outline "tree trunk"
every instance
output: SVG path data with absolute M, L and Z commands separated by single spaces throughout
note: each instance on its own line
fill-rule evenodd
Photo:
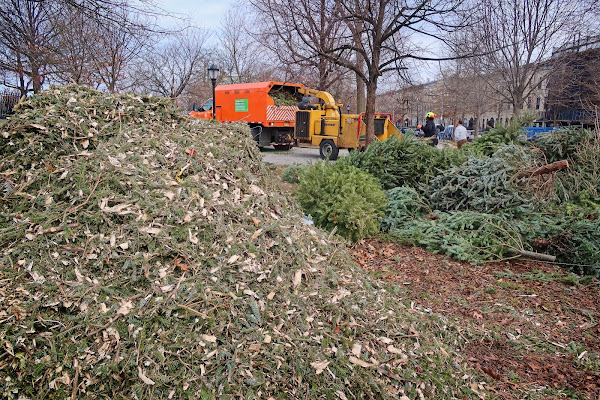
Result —
M 318 90 L 325 91 L 329 90 L 328 89 L 327 85 L 328 79 L 328 71 L 329 67 L 330 67 L 327 59 L 323 57 L 319 57 L 320 61 L 320 63 L 318 67 L 319 75 Z
M 480 134 L 479 126 L 480 112 L 480 106 L 478 105 L 477 104 L 475 113 L 474 130 L 474 137 L 478 137 Z
M 356 80 L 356 92 L 357 98 L 356 109 L 356 113 L 359 114 L 362 112 L 365 112 L 365 84 L 363 79 L 357 74 L 355 74 Z
M 542 261 L 545 261 L 552 262 L 556 261 L 556 256 L 540 253 L 533 252 L 519 249 L 514 249 L 510 248 L 509 251 L 510 253 Z
M 41 90 L 42 86 L 42 79 L 39 72 L 39 66 L 34 63 L 32 63 L 31 68 L 31 76 L 33 88 L 33 92 L 38 94 Z
M 522 97 L 518 96 L 513 99 L 513 114 L 517 119 L 521 114 L 521 112 L 524 104 L 524 100 Z
M 545 165 L 531 172 L 522 172 L 517 175 L 518 178 L 527 177 L 527 176 L 531 177 L 545 174 L 549 173 L 568 168 L 569 166 L 568 160 L 562 160 L 549 164 Z
M 366 133 L 365 145 L 367 146 L 375 139 L 374 128 L 374 123 L 375 107 L 376 99 L 377 81 L 367 82 L 367 88 L 366 109 L 365 113 Z

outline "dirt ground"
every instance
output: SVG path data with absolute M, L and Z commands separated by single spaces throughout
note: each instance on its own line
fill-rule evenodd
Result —
M 551 399 L 567 398 L 588 399 L 600 399 L 600 311 L 600 284 L 598 280 L 570 275 L 561 268 L 537 262 L 501 262 L 475 266 L 468 263 L 454 261 L 443 255 L 432 254 L 420 248 L 400 245 L 376 239 L 362 241 L 351 247 L 355 258 L 362 268 L 374 272 L 376 276 L 404 286 L 406 293 L 414 297 L 416 306 L 454 318 L 460 324 L 464 323 L 476 331 L 481 340 L 470 342 L 463 350 L 471 366 L 491 377 L 489 390 L 500 399 L 518 399 L 529 398 L 527 393 L 543 391 L 540 398 Z
M 378 238 L 364 240 L 350 247 L 357 263 L 380 279 L 385 279 L 405 288 L 405 297 L 414 299 L 415 306 L 456 319 L 457 324 L 474 331 L 480 340 L 470 342 L 463 350 L 470 365 L 489 377 L 488 389 L 496 398 L 504 400 L 539 399 L 583 399 L 600 400 L 600 280 L 590 277 L 582 277 L 570 274 L 561 267 L 534 261 L 497 262 L 478 265 L 453 260 L 445 255 L 433 254 L 419 247 L 400 245 Z M 281 181 L 282 189 L 291 193 L 295 185 Z M 280 164 L 273 169 L 279 177 L 286 167 Z

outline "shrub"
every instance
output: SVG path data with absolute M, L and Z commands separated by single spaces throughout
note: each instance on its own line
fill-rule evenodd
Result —
M 600 142 L 596 139 L 589 137 L 580 142 L 573 151 L 569 150 L 569 154 L 568 159 L 571 166 L 561 174 L 557 174 L 555 184 L 556 194 L 559 201 L 574 201 L 584 205 L 588 200 L 596 203 L 600 202 L 600 171 L 597 166 L 600 165 Z
M 299 185 L 296 195 L 302 208 L 306 214 L 311 215 L 316 226 L 329 230 L 336 229 L 338 234 L 352 241 L 375 234 L 379 231 L 379 222 L 382 217 L 387 204 L 387 198 L 378 180 L 373 176 L 350 165 L 343 163 L 331 163 L 321 161 L 302 170 L 299 175 Z
M 548 163 L 562 160 L 573 157 L 577 152 L 581 145 L 588 141 L 592 136 L 592 131 L 579 129 L 566 129 L 537 134 L 534 139 L 529 142 L 529 145 L 542 151 L 546 158 Z
M 491 157 L 484 159 L 470 158 L 462 165 L 450 168 L 444 174 L 434 178 L 424 192 L 432 208 L 443 211 L 460 210 L 467 210 L 483 212 L 492 212 L 523 207 L 528 207 L 527 188 L 520 190 L 513 180 L 513 176 L 524 166 L 533 162 L 531 155 L 520 146 L 504 146 Z
M 407 166 L 415 160 L 415 155 L 419 143 L 407 135 L 403 135 L 399 140 L 397 136 L 393 136 L 384 141 L 377 141 L 373 142 L 367 147 L 365 151 L 354 151 L 339 161 L 346 164 L 356 167 L 378 178 L 384 188 L 389 189 L 406 184 L 414 186 L 416 177 Z
M 518 234 L 502 216 L 468 211 L 438 214 L 436 219 L 427 219 L 423 218 L 412 220 L 401 226 L 391 229 L 390 233 L 402 243 L 418 245 L 435 253 L 443 253 L 459 260 L 477 262 L 502 259 L 505 255 L 509 247 L 518 247 L 520 243 Z
M 289 183 L 295 184 L 299 183 L 299 175 L 300 173 L 305 167 L 301 165 L 295 164 L 291 165 L 284 170 L 281 177 L 282 180 Z
M 536 251 L 555 255 L 558 261 L 568 264 L 570 270 L 579 274 L 590 274 L 600 277 L 600 208 L 591 206 L 582 207 L 572 203 L 565 203 L 559 206 L 549 207 L 542 212 L 530 213 L 527 220 L 513 220 L 512 224 L 520 233 L 523 243 L 528 244 Z
M 535 115 L 529 113 L 525 113 L 518 118 L 511 121 L 506 125 L 500 124 L 479 136 L 474 139 L 472 143 L 466 145 L 465 148 L 469 151 L 475 151 L 487 155 L 491 155 L 497 151 L 501 146 L 512 143 L 522 144 L 526 143 L 526 133 L 520 128 L 531 125 L 535 118 Z M 477 149 L 475 150 L 469 149 L 473 147 Z
M 462 152 L 455 149 L 449 149 L 441 150 L 418 141 L 408 135 L 403 135 L 401 139 L 394 136 L 382 142 L 372 142 L 364 152 L 354 152 L 339 161 L 351 165 L 352 165 L 378 178 L 385 189 L 390 189 L 401 186 L 409 186 L 416 188 L 427 183 L 441 171 L 455 165 L 459 165 L 466 161 L 466 155 Z
M 386 210 L 385 217 L 382 222 L 381 225 L 383 231 L 389 231 L 390 229 L 399 227 L 404 225 L 431 212 L 430 208 L 422 199 L 414 188 L 403 186 L 389 190 L 387 193 L 389 200 L 388 206 Z

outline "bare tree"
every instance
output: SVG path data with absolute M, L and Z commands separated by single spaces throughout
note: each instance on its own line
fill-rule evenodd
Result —
M 474 127 L 474 135 L 478 136 L 480 126 L 479 121 L 482 115 L 494 104 L 498 106 L 505 99 L 497 94 L 499 88 L 498 75 L 485 69 L 485 64 L 481 59 L 487 57 L 483 45 L 476 34 L 470 30 L 460 30 L 453 33 L 451 39 L 448 43 L 451 55 L 455 59 L 450 62 L 449 68 L 441 74 L 449 93 L 454 97 L 455 109 L 455 118 L 462 118 L 467 114 L 473 114 L 475 122 Z
M 125 88 L 127 80 L 126 72 L 128 67 L 132 66 L 133 62 L 141 54 L 149 32 L 141 29 L 133 30 L 128 28 L 137 25 L 142 25 L 139 16 L 131 14 L 128 8 L 123 8 L 119 10 L 113 10 L 111 16 L 114 21 L 93 21 L 97 40 L 90 44 L 93 48 L 90 53 L 95 76 L 97 80 L 98 87 L 102 86 L 111 93 Z
M 58 82 L 83 84 L 90 86 L 94 86 L 96 78 L 94 73 L 92 61 L 92 52 L 95 46 L 97 33 L 92 22 L 88 18 L 79 8 L 68 7 L 64 9 L 61 14 L 61 18 L 56 20 L 54 24 L 55 28 L 58 32 L 56 44 L 54 49 L 55 57 L 55 62 L 52 69 L 53 75 Z
M 297 2 L 292 2 L 285 0 L 251 0 L 250 2 L 259 13 L 259 19 L 255 26 L 259 27 L 257 32 L 253 33 L 254 37 L 279 58 L 280 62 L 285 65 L 297 65 L 299 71 L 305 71 L 306 83 L 310 83 L 319 90 L 327 90 L 334 84 L 341 79 L 344 73 L 330 58 L 323 54 L 316 53 L 308 43 L 330 51 L 334 49 L 347 28 L 337 13 L 335 0 L 308 0 Z
M 232 83 L 245 83 L 253 80 L 256 74 L 259 61 L 263 61 L 260 56 L 261 51 L 259 45 L 251 35 L 246 30 L 249 21 L 246 13 L 238 9 L 230 9 L 226 14 L 224 19 L 221 24 L 219 31 L 218 62 L 222 73 L 227 76 Z
M 140 59 L 140 64 L 136 72 L 136 90 L 143 89 L 145 92 L 176 99 L 186 90 L 192 81 L 198 78 L 198 74 L 204 69 L 206 47 L 206 43 L 209 36 L 207 32 L 201 29 L 187 28 L 170 35 L 169 39 L 158 43 L 154 46 L 148 48 Z
M 44 82 L 48 66 L 51 62 L 53 55 L 53 48 L 56 37 L 52 22 L 57 12 L 57 4 L 52 1 L 18 0 L 0 0 L 0 68 L 13 74 L 17 79 L 15 85 L 9 82 L 4 84 L 20 91 L 22 96 L 31 90 L 35 92 L 40 91 Z
M 252 0 L 261 7 L 261 11 L 270 18 L 269 23 L 282 39 L 293 43 L 294 48 L 302 48 L 305 53 L 314 59 L 327 60 L 352 71 L 365 83 L 367 96 L 366 103 L 367 144 L 374 140 L 374 119 L 376 95 L 379 78 L 386 73 L 397 72 L 406 68 L 406 61 L 410 59 L 428 60 L 433 58 L 420 56 L 411 46 L 408 36 L 415 32 L 434 40 L 442 40 L 438 32 L 452 30 L 455 26 L 449 22 L 456 12 L 461 0 L 359 0 L 290 2 L 283 0 Z M 322 15 L 326 17 L 329 24 L 336 28 L 328 33 L 314 34 L 318 26 L 315 22 L 315 15 Z M 361 57 L 364 61 L 364 69 L 358 61 Z M 348 27 L 355 27 L 354 32 Z M 284 18 L 281 10 L 285 10 Z
M 479 7 L 475 11 L 480 17 L 474 29 L 476 42 L 481 44 L 483 51 L 486 55 L 479 58 L 489 87 L 511 104 L 515 115 L 520 113 L 528 96 L 532 93 L 541 81 L 545 80 L 552 70 L 550 58 L 553 48 L 563 40 L 567 30 L 573 26 L 575 21 L 584 18 L 582 2 L 569 0 L 481 0 Z

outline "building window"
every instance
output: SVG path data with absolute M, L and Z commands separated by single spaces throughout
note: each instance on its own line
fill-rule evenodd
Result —
M 540 108 L 541 101 L 540 97 L 537 97 L 536 102 L 536 110 L 539 110 Z

